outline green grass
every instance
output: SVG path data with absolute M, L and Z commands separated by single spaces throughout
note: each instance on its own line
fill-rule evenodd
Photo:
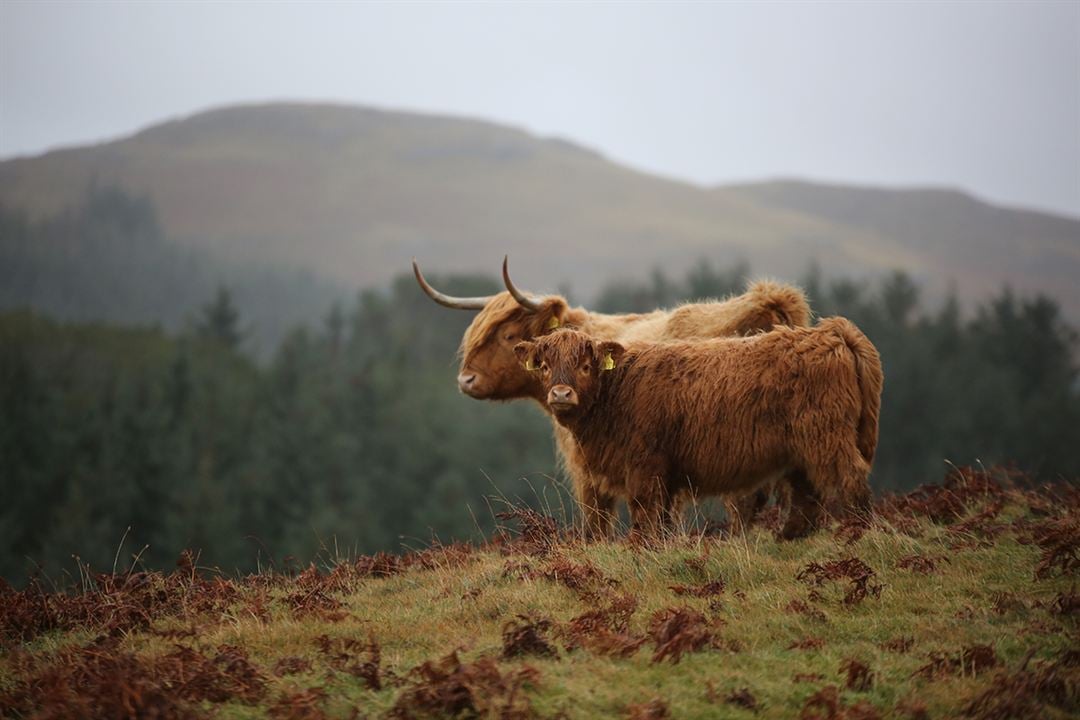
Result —
M 952 548 L 959 538 L 946 527 L 923 521 L 914 538 L 881 523 L 850 546 L 825 531 L 803 541 L 778 542 L 766 530 L 754 529 L 746 538 L 724 539 L 681 536 L 649 549 L 621 542 L 587 544 L 561 542 L 545 557 L 493 546 L 427 569 L 415 567 L 390 577 L 351 579 L 346 590 L 333 595 L 344 604 L 344 619 L 294 614 L 285 598 L 296 589 L 286 580 L 266 591 L 268 617 L 261 619 L 248 602 L 259 593 L 250 581 L 239 580 L 240 598 L 223 609 L 196 615 L 172 614 L 152 622 L 151 629 L 197 627 L 195 638 L 163 638 L 145 628 L 126 631 L 117 647 L 150 663 L 183 643 L 212 656 L 219 645 L 240 645 L 267 678 L 267 690 L 257 705 L 203 703 L 200 708 L 234 718 L 262 717 L 282 696 L 320 686 L 327 693 L 317 706 L 331 717 L 348 717 L 355 707 L 362 715 L 381 716 L 395 705 L 416 666 L 457 650 L 465 663 L 491 656 L 504 673 L 530 665 L 539 675 L 525 690 L 527 701 L 542 717 L 562 713 L 571 718 L 626 717 L 631 705 L 661 698 L 675 718 L 718 717 L 788 718 L 798 716 L 808 698 L 827 684 L 838 686 L 842 703 L 869 702 L 882 716 L 907 717 L 895 709 L 913 701 L 924 702 L 930 717 L 955 717 L 1001 673 L 1016 671 L 1027 656 L 1031 668 L 1077 646 L 1076 615 L 1054 613 L 1053 602 L 1074 587 L 1075 577 L 1058 573 L 1039 581 L 1032 579 L 1042 551 L 1037 545 L 1019 543 L 1020 531 L 1005 529 L 987 545 Z M 602 656 L 585 649 L 566 651 L 562 629 L 570 619 L 620 594 L 639 601 L 628 631 L 645 635 L 651 614 L 668 607 L 689 607 L 704 613 L 720 647 L 684 654 L 678 663 L 652 661 L 652 640 L 626 659 Z M 361 678 L 331 669 L 315 642 L 321 636 L 379 642 L 384 677 L 404 679 L 373 692 Z M 47 666 L 51 655 L 64 648 L 84 645 L 96 635 L 91 627 L 51 631 L 5 651 L 0 661 L 0 691 L 14 689 L 29 676 L 22 664 L 29 655 Z M 846 580 L 825 583 L 816 589 L 795 577 L 807 564 L 855 556 L 873 568 L 881 594 L 845 606 Z M 558 650 L 558 658 L 502 659 L 504 625 L 521 614 L 554 621 L 546 637 Z M 934 652 L 956 656 L 971 645 L 992 645 L 1001 666 L 976 673 L 962 667 L 931 680 L 916 673 Z M 559 561 L 593 565 L 603 576 L 577 591 L 542 575 Z M 851 658 L 866 664 L 875 675 L 871 689 L 847 690 L 841 664 Z M 696 585 L 721 578 L 727 588 L 715 597 L 676 596 L 670 585 Z M 900 559 L 913 555 L 949 558 L 928 575 L 897 567 Z M 309 659 L 311 670 L 280 678 L 270 671 L 284 656 Z M 747 687 L 759 706 L 755 712 L 723 702 L 729 692 Z M 795 599 L 824 613 L 824 621 L 787 609 Z M 886 651 L 881 645 L 902 636 L 914 640 L 909 652 Z M 1078 707 L 1043 705 L 1045 717 L 1066 717 Z M 997 520 L 1002 524 L 1023 516 L 1024 508 L 1012 503 Z M 820 649 L 790 649 L 792 644 L 810 636 L 824 641 Z M 798 675 L 818 674 L 821 679 L 795 682 Z M 706 689 L 711 683 L 719 702 L 710 701 Z

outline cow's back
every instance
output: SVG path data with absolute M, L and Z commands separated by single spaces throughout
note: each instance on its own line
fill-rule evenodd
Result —
M 650 338 L 656 340 L 690 340 L 742 336 L 783 326 L 796 327 L 808 325 L 810 318 L 809 306 L 802 291 L 795 287 L 771 281 L 759 281 L 751 284 L 745 293 L 722 301 L 689 303 L 676 308 L 670 315 L 662 337 Z
M 607 315 L 593 313 L 583 330 L 600 339 L 617 341 L 621 343 L 654 342 L 706 339 L 743 336 L 781 326 L 797 327 L 809 324 L 810 310 L 804 294 L 796 287 L 770 281 L 758 281 L 751 284 L 745 293 L 722 300 L 710 300 L 684 304 L 672 310 L 660 310 L 645 314 L 629 315 Z

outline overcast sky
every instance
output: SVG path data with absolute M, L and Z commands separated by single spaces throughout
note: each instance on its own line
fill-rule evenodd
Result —
M 1080 215 L 1080 2 L 1041 3 L 779 4 L 344 4 L 15 2 L 0 0 L 0 157 L 39 153 L 47 149 L 122 136 L 161 120 L 229 103 L 280 99 L 325 100 L 480 117 L 575 140 L 633 167 L 705 184 L 778 177 L 798 177 L 853 183 L 961 187 L 989 200 Z

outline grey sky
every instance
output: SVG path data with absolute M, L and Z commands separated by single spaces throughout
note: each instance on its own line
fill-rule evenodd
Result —
M 955 186 L 1005 204 L 1045 208 L 1080 216 L 1080 3 L 742 4 L 450 4 L 64 3 L 0 1 L 0 158 L 120 136 L 167 118 L 238 101 L 293 99 L 328 100 L 480 117 L 574 139 L 633 167 L 702 183 L 790 176 L 855 183 Z

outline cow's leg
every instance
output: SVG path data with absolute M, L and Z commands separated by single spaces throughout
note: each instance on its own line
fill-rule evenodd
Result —
M 587 478 L 578 489 L 578 500 L 583 516 L 585 537 L 589 540 L 601 540 L 609 538 L 613 535 L 615 498 L 601 491 L 598 483 Z
M 822 497 L 820 490 L 820 478 L 814 477 L 818 482 L 811 482 L 806 471 L 800 469 L 790 472 L 787 476 L 791 489 L 791 501 L 786 522 L 781 531 L 782 539 L 789 540 L 805 536 L 818 526 L 820 519 L 822 507 L 821 503 Z
M 573 435 L 565 428 L 553 421 L 555 442 L 564 470 L 571 480 L 574 495 L 580 510 L 583 534 L 588 539 L 601 539 L 609 537 L 613 534 L 615 497 L 600 489 L 604 486 L 599 478 L 593 476 L 589 471 L 584 457 Z
M 791 505 L 792 499 L 792 489 L 789 479 L 785 477 L 772 483 L 772 492 L 775 504 L 779 510 L 782 517 L 788 512 Z
M 752 525 L 755 517 L 766 506 L 769 496 L 767 485 L 754 491 L 741 494 L 733 498 L 729 497 L 724 501 L 726 510 L 731 523 L 731 533 L 736 534 L 742 534 Z
M 683 527 L 682 523 L 683 519 L 683 512 L 687 504 L 693 501 L 693 496 L 687 491 L 682 491 L 675 493 L 669 493 L 667 500 L 664 518 L 664 526 L 665 532 L 674 533 L 680 531 Z
M 851 438 L 849 442 L 840 443 L 829 455 L 811 462 L 807 469 L 809 478 L 828 501 L 826 507 L 830 514 L 841 520 L 846 520 L 853 517 L 867 518 L 871 509 L 872 496 L 868 480 L 870 471 L 870 467 L 856 445 L 855 439 Z
M 633 535 L 650 539 L 658 539 L 664 530 L 665 518 L 670 516 L 671 508 L 671 497 L 663 473 L 658 471 L 650 471 L 646 468 L 637 468 L 632 473 L 628 483 L 629 496 L 628 501 L 631 519 L 631 531 Z
M 868 480 L 870 471 L 870 467 L 856 447 L 853 445 L 837 459 L 835 470 L 838 490 L 833 510 L 839 519 L 859 518 L 868 519 L 872 509 L 872 493 Z

